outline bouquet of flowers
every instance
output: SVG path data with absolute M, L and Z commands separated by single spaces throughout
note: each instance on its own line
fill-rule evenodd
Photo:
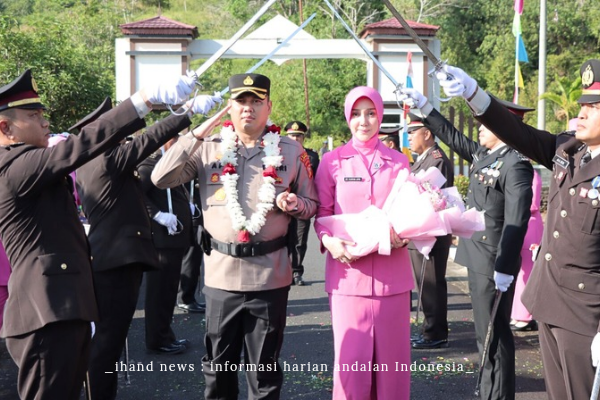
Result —
M 391 251 L 389 229 L 390 225 L 400 237 L 413 241 L 419 251 L 427 257 L 436 241 L 436 237 L 451 234 L 468 238 L 475 232 L 485 229 L 484 214 L 474 209 L 466 210 L 461 197 L 456 187 L 441 189 L 446 180 L 437 168 L 432 167 L 415 175 L 406 170 L 401 170 L 381 210 L 372 205 L 360 213 L 328 216 L 318 220 L 335 236 L 351 240 L 357 245 L 347 248 L 353 256 L 363 256 L 376 251 L 383 255 L 389 255 Z

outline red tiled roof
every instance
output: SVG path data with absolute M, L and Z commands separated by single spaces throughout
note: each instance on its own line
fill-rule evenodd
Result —
M 197 27 L 172 20 L 163 16 L 157 16 L 152 18 L 120 25 L 119 26 L 124 35 L 135 35 L 186 36 L 197 37 L 198 33 Z
M 398 21 L 394 18 L 390 18 L 385 20 L 366 25 L 364 29 L 360 32 L 359 36 L 363 38 L 369 35 L 407 35 L 406 31 Z M 434 36 L 439 28 L 439 26 L 425 24 L 413 21 L 407 20 L 408 25 L 420 36 Z

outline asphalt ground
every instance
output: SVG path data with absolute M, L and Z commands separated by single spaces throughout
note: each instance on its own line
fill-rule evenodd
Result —
M 287 325 L 280 363 L 287 368 L 281 399 L 300 399 L 321 400 L 331 399 L 333 358 L 333 341 L 327 296 L 324 290 L 324 256 L 320 254 L 317 239 L 311 230 L 309 249 L 304 264 L 306 268 L 304 277 L 307 284 L 301 287 L 292 286 L 289 297 Z M 194 400 L 203 398 L 204 381 L 200 361 L 204 353 L 203 336 L 205 329 L 204 314 L 185 314 L 176 309 L 173 327 L 179 339 L 187 338 L 194 344 L 186 353 L 175 355 L 152 355 L 146 353 L 144 339 L 143 286 L 142 295 L 128 336 L 129 360 L 137 370 L 127 373 L 119 372 L 119 386 L 118 399 L 131 400 L 152 399 Z M 449 286 L 449 321 L 450 331 L 448 348 L 431 350 L 413 350 L 412 359 L 414 371 L 411 376 L 411 399 L 474 399 L 478 361 L 470 299 L 467 286 L 466 269 L 449 261 L 447 275 Z M 515 334 L 516 350 L 517 400 L 540 400 L 546 398 L 537 332 Z M 0 400 L 18 399 L 16 392 L 17 370 L 2 342 L 0 346 Z M 240 399 L 248 398 L 244 374 L 239 372 Z M 413 332 L 417 331 L 412 311 Z M 413 305 L 416 305 L 416 292 L 413 292 Z

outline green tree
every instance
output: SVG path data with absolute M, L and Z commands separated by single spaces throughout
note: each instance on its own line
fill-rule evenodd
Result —
M 539 97 L 542 99 L 546 99 L 554 103 L 554 112 L 558 121 L 565 121 L 565 129 L 568 129 L 569 121 L 578 114 L 580 107 L 576 100 L 581 96 L 582 91 L 581 84 L 581 78 L 579 77 L 573 80 L 569 77 L 560 77 L 556 75 L 552 86 L 555 91 L 553 92 L 547 91 Z

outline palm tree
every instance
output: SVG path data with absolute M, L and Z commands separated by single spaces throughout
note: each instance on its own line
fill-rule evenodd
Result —
M 539 99 L 546 99 L 556 104 L 555 113 L 558 120 L 565 120 L 566 129 L 568 129 L 568 125 L 571 118 L 577 116 L 580 107 L 576 100 L 581 96 L 582 91 L 581 86 L 581 77 L 577 77 L 576 81 L 571 81 L 568 76 L 560 77 L 555 74 L 555 86 L 557 90 L 553 92 L 546 92 L 541 95 Z

